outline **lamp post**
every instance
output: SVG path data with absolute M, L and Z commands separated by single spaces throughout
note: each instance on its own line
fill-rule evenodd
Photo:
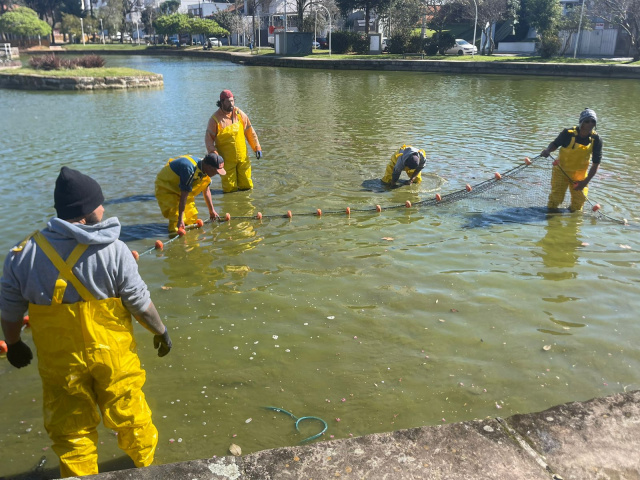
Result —
M 101 32 L 103 46 L 105 44 L 104 29 L 103 25 L 103 21 L 101 17 L 100 21 L 101 25 Z
M 82 41 L 83 45 L 85 45 L 84 30 L 83 23 L 83 19 L 84 18 L 80 17 L 81 25 L 82 37 Z
M 323 5 L 318 3 L 318 4 L 315 5 L 322 8 L 327 12 L 329 23 L 329 56 L 331 56 L 331 16 L 329 10 Z
M 585 0 L 582 0 L 581 12 L 579 21 L 579 25 L 574 50 L 573 58 L 575 59 L 577 54 L 578 44 L 579 44 L 581 27 L 584 9 Z
M 477 0 L 472 0 L 474 1 L 475 9 L 475 17 L 474 26 L 473 43 L 472 58 L 474 58 L 475 50 L 476 33 L 477 29 L 477 23 L 478 13 Z

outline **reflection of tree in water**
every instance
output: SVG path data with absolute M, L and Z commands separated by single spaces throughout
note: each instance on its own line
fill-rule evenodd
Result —
M 545 279 L 555 281 L 576 278 L 577 274 L 572 269 L 576 264 L 579 257 L 577 250 L 582 244 L 578 238 L 579 226 L 582 222 L 582 214 L 563 214 L 561 215 L 550 215 L 548 219 L 548 225 L 545 227 L 546 235 L 536 243 L 541 248 L 539 252 L 536 252 L 541 258 L 546 269 L 537 274 Z

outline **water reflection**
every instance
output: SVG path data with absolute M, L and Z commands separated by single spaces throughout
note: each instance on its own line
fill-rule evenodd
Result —
M 541 249 L 536 253 L 541 257 L 546 270 L 541 271 L 537 274 L 547 280 L 556 281 L 577 278 L 577 273 L 574 268 L 579 258 L 578 250 L 582 243 L 578 240 L 579 228 L 582 224 L 584 218 L 581 213 L 574 214 L 549 214 L 548 223 L 545 227 L 545 236 L 535 244 Z

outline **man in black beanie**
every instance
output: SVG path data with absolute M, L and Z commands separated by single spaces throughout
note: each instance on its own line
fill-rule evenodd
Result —
M 1 323 L 8 349 L 7 358 L 14 367 L 20 368 L 29 365 L 32 359 L 31 348 L 20 339 L 23 316 L 28 310 L 32 334 L 38 357 L 38 366 L 43 385 L 43 406 L 45 427 L 53 443 L 53 449 L 59 457 L 61 477 L 97 474 L 97 430 L 101 412 L 105 426 L 117 432 L 119 445 L 133 460 L 138 467 L 151 465 L 159 436 L 142 390 L 146 375 L 140 365 L 132 330 L 131 315 L 154 335 L 154 345 L 160 357 L 166 355 L 172 347 L 168 332 L 152 302 L 146 285 L 139 275 L 136 262 L 127 246 L 119 240 L 120 226 L 117 218 L 102 219 L 104 197 L 100 186 L 93 178 L 63 166 L 56 181 L 54 197 L 57 216 L 50 220 L 45 229 L 32 235 L 12 249 L 5 261 L 0 292 Z

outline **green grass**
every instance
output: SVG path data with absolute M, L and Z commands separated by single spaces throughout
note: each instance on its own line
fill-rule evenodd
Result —
M 0 74 L 15 75 L 35 75 L 61 77 L 114 77 L 137 76 L 142 76 L 155 75 L 154 73 L 145 71 L 128 68 L 84 68 L 56 70 L 39 70 L 28 67 L 21 67 L 23 68 L 4 70 L 0 71 Z
M 538 56 L 494 55 L 477 55 L 473 56 L 467 55 L 464 56 L 452 55 L 441 56 L 443 55 L 427 56 L 425 55 L 424 60 L 451 61 L 460 62 L 458 61 L 491 62 L 516 62 L 551 63 L 576 64 L 623 64 L 640 65 L 640 62 L 634 62 L 606 59 L 593 59 L 562 57 L 543 58 Z M 310 58 L 340 60 L 354 60 L 358 59 L 369 60 L 403 60 L 402 54 L 358 55 L 360 54 L 332 54 L 330 58 L 327 50 L 314 50 L 313 54 L 305 57 Z M 416 57 L 410 57 L 409 60 L 416 60 Z
M 87 43 L 86 45 L 78 44 L 68 44 L 60 45 L 64 50 L 69 51 L 103 50 L 121 50 L 125 51 L 138 50 L 144 50 L 147 48 L 145 44 L 138 45 L 134 43 L 134 44 L 125 43 L 123 44 L 115 43 L 111 44 L 109 43 L 105 44 L 97 43 Z

